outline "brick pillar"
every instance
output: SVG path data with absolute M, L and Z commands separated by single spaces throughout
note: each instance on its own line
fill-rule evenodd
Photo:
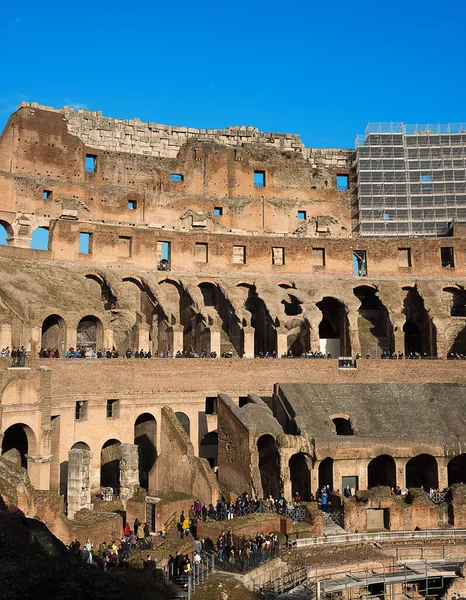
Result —
M 5 323 L 0 325 L 0 348 L 8 347 L 12 348 L 12 327 L 10 323 Z
M 77 328 L 72 326 L 68 326 L 66 332 L 65 355 L 66 353 L 70 347 L 73 347 L 76 351 L 77 332 Z
M 319 324 L 321 319 L 321 315 L 320 318 L 315 318 L 310 321 L 310 348 L 311 352 L 319 352 L 320 350 Z
M 403 333 L 402 327 L 397 327 L 397 331 L 394 331 L 394 337 L 395 351 L 398 355 L 398 353 L 403 353 L 404 355 L 405 350 L 404 331 Z
M 112 349 L 114 345 L 113 330 L 111 329 L 105 329 L 104 332 L 104 348 L 108 348 Z M 149 342 L 147 341 L 147 343 L 142 347 L 145 349 L 149 347 Z M 147 333 L 147 339 L 148 341 L 148 331 Z
M 349 338 L 351 349 L 351 355 L 354 357 L 357 353 L 361 354 L 361 347 L 359 338 L 358 319 L 359 316 L 357 312 L 351 310 L 348 315 L 349 333 Z
M 121 451 L 120 470 L 120 498 L 124 504 L 133 495 L 135 490 L 139 484 L 139 462 L 138 449 L 137 445 L 125 443 L 120 444 Z
M 410 458 L 399 458 L 395 458 L 396 470 L 396 485 L 400 487 L 404 492 L 406 489 L 406 465 L 409 459 Z
M 91 468 L 92 454 L 90 451 L 79 449 L 71 449 L 68 454 L 68 480 L 67 493 L 68 515 L 68 519 L 74 519 L 75 513 L 84 508 L 88 509 L 92 509 L 91 498 Z
M 254 329 L 251 327 L 244 327 L 243 330 L 244 339 L 243 348 L 243 356 L 246 358 L 254 358 Z
M 26 454 L 27 464 L 27 471 L 32 485 L 38 490 L 50 490 L 50 471 L 52 456 L 35 456 Z
M 174 356 L 178 350 L 181 351 L 183 350 L 183 328 L 181 327 L 173 327 L 173 347 L 172 352 Z
M 222 356 L 221 355 L 221 335 L 220 330 L 216 330 L 211 327 L 210 330 L 210 352 L 216 352 L 218 357 Z
M 288 332 L 285 328 L 277 328 L 276 331 L 277 344 L 276 349 L 276 353 L 278 358 L 287 353 L 288 349 L 288 338 L 287 340 Z
M 37 327 L 31 327 L 31 349 L 30 351 L 32 356 L 36 357 L 39 350 L 41 346 L 41 341 L 42 329 L 43 328 L 35 326 Z
M 448 487 L 448 463 L 450 459 L 449 457 L 436 457 L 438 465 L 438 489 L 441 491 Z

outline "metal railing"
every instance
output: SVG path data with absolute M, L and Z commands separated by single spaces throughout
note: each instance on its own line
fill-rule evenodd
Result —
M 308 522 L 308 513 L 305 507 L 301 506 L 295 507 L 292 509 L 287 509 L 283 512 L 279 512 L 274 509 L 271 509 L 267 504 L 256 508 L 252 506 L 249 506 L 237 509 L 236 508 L 232 511 L 225 507 L 219 510 L 211 509 L 207 514 L 205 520 L 206 522 L 213 521 L 226 521 L 240 517 L 256 514 L 271 515 L 284 516 L 298 522 Z
M 299 547 L 318 545 L 322 545 L 355 543 L 379 541 L 380 542 L 398 540 L 409 540 L 448 539 L 457 539 L 466 538 L 466 529 L 448 530 L 440 530 L 402 531 L 389 531 L 369 533 L 363 533 L 345 534 L 322 537 L 301 538 L 288 543 L 290 546 Z

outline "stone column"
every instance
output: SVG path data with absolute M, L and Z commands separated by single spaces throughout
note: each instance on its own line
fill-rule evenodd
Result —
M 445 457 L 435 457 L 437 461 L 438 465 L 438 489 L 441 491 L 448 487 L 448 463 L 450 459 L 449 457 Z
M 277 328 L 276 331 L 277 345 L 276 349 L 277 357 L 281 358 L 283 354 L 286 354 L 288 350 L 288 339 L 287 341 L 288 331 L 283 328 Z
M 395 332 L 395 326 L 394 329 L 394 337 L 395 351 L 397 354 L 400 353 L 405 353 L 405 348 L 404 333 L 402 327 L 398 326 Z
M 31 327 L 31 348 L 30 352 L 33 357 L 36 357 L 41 345 L 41 339 L 42 331 L 41 327 L 35 326 L 36 327 Z
M 319 352 L 320 350 L 319 324 L 322 317 L 321 315 L 319 320 L 315 318 L 310 321 L 310 348 L 311 352 Z
M 210 330 L 210 352 L 216 352 L 218 357 L 222 356 L 221 355 L 221 335 L 220 330 L 216 330 L 211 327 Z
M 76 351 L 77 333 L 77 328 L 74 326 L 67 326 L 66 333 L 65 353 L 67 352 L 70 347 L 73 347 Z
M 104 343 L 103 341 L 104 348 L 108 348 L 112 349 L 114 345 L 113 330 L 111 329 L 105 329 L 104 332 Z M 142 347 L 145 348 L 143 349 L 148 348 L 148 340 L 147 343 Z M 147 334 L 147 341 L 148 339 L 148 332 Z
M 52 459 L 52 455 L 44 456 L 35 456 L 26 454 L 27 464 L 27 471 L 32 485 L 38 490 L 50 490 L 50 468 Z
M 243 358 L 254 358 L 254 329 L 251 327 L 244 327 L 243 330 L 244 341 L 243 346 Z
M 400 487 L 404 492 L 406 489 L 406 465 L 410 458 L 403 458 L 395 457 L 396 471 L 396 485 Z
M 91 498 L 91 468 L 92 454 L 90 451 L 79 449 L 71 449 L 68 454 L 68 482 L 67 493 L 68 515 L 68 519 L 74 519 L 75 513 L 84 508 L 88 509 L 92 509 Z
M 10 323 L 5 323 L 0 325 L 0 348 L 8 347 L 12 348 L 12 327 Z
M 350 311 L 348 314 L 349 334 L 349 338 L 351 349 L 351 355 L 354 357 L 357 353 L 361 354 L 361 347 L 359 337 L 358 321 L 359 315 L 356 311 Z M 378 358 L 377 356 L 373 358 Z
M 182 352 L 184 344 L 183 339 L 183 328 L 180 326 L 175 327 L 174 325 L 173 330 L 173 347 L 172 352 L 174 356 L 178 350 Z
M 133 444 L 123 443 L 120 446 L 121 451 L 120 470 L 120 498 L 124 504 L 128 499 L 132 497 L 139 483 L 139 465 L 138 446 Z

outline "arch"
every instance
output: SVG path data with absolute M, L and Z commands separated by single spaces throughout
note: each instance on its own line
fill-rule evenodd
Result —
M 311 493 L 310 472 L 308 464 L 309 457 L 303 453 L 298 453 L 291 456 L 289 460 L 289 465 L 292 493 L 293 498 L 298 493 L 303 501 L 310 501 L 311 497 Z
M 381 486 L 387 486 L 391 488 L 396 488 L 396 466 L 395 461 L 392 456 L 386 454 L 382 454 L 371 460 L 368 466 L 368 489 Z
M 66 334 L 66 325 L 64 319 L 56 314 L 47 316 L 42 325 L 41 347 L 48 349 L 57 349 L 61 352 L 65 350 Z
M 30 244 L 30 249 L 39 250 L 49 250 L 49 227 L 42 227 L 38 227 L 32 232 Z
M 218 431 L 211 431 L 204 435 L 200 441 L 199 456 L 203 458 L 207 459 L 212 469 L 218 465 Z
M 448 350 L 447 355 L 456 354 L 466 356 L 466 325 L 457 333 L 454 339 L 452 344 Z
M 319 479 L 319 490 L 328 485 L 330 488 L 330 490 L 333 490 L 333 458 L 327 457 L 320 462 L 318 471 Z
M 335 427 L 336 434 L 341 436 L 354 435 L 354 432 L 352 427 L 351 422 L 349 417 L 333 417 L 332 421 Z
M 246 309 L 251 315 L 251 325 L 254 330 L 254 352 L 256 356 L 264 355 L 268 352 L 271 353 L 276 351 L 277 344 L 276 339 L 276 331 L 273 323 L 272 318 L 264 301 L 260 298 L 254 285 L 238 284 L 238 287 L 244 289 L 244 305 Z
M 393 328 L 390 320 L 388 311 L 377 295 L 377 291 L 374 287 L 366 285 L 361 285 L 353 289 L 353 293 L 360 302 L 358 310 L 358 332 L 361 349 L 361 353 L 364 355 L 370 354 L 374 357 L 378 356 L 385 351 L 392 353 L 394 348 L 394 339 Z
M 28 425 L 22 423 L 18 423 L 6 428 L 2 442 L 2 456 L 11 462 L 26 469 L 28 468 L 27 459 L 26 455 L 30 453 L 34 453 L 36 449 L 36 438 L 33 431 Z
M 116 439 L 111 439 L 103 444 L 101 451 L 100 480 L 100 487 L 110 487 L 117 491 L 120 486 L 120 472 L 121 450 L 121 442 Z
M 243 354 L 243 339 L 241 327 L 235 310 L 230 301 L 219 286 L 205 280 L 197 285 L 202 294 L 205 307 L 213 307 L 218 315 L 220 319 L 222 329 L 220 337 L 220 354 L 235 350 L 238 355 Z M 209 340 L 208 344 L 207 353 L 212 350 Z M 198 343 L 198 354 L 201 348 Z
M 324 297 L 321 301 L 316 304 L 322 314 L 322 319 L 319 325 L 320 351 L 326 354 L 330 353 L 334 356 L 342 355 L 347 356 L 351 356 L 351 350 L 349 334 L 349 325 L 345 305 L 338 299 L 331 297 Z
M 175 414 L 177 418 L 188 437 L 190 437 L 190 420 L 188 416 L 185 413 L 181 412 L 175 412 Z
M 8 245 L 10 240 L 12 240 L 13 236 L 13 231 L 11 225 L 7 222 L 3 220 L 0 220 L 0 245 Z
M 259 458 L 258 463 L 261 480 L 263 494 L 263 498 L 267 498 L 271 495 L 278 499 L 281 485 L 280 476 L 280 459 L 278 450 L 275 439 L 270 434 L 264 434 L 257 441 L 257 446 Z
M 458 287 L 452 286 L 450 287 L 443 288 L 443 291 L 451 294 L 450 305 L 450 316 L 461 317 L 466 317 L 466 293 L 464 289 Z
M 74 443 L 70 449 L 70 450 L 74 450 L 75 449 L 89 451 L 90 453 L 90 448 L 88 444 L 84 442 L 81 441 Z
M 436 328 L 429 314 L 425 308 L 424 301 L 416 287 L 404 287 L 403 290 L 407 292 L 403 304 L 403 313 L 406 318 L 403 328 L 405 340 L 405 355 L 418 353 L 422 355 L 433 356 L 437 356 Z
M 423 488 L 427 491 L 431 488 L 438 489 L 438 467 L 437 460 L 432 455 L 426 454 L 421 454 L 409 460 L 406 465 L 406 488 Z
M 463 453 L 452 458 L 449 462 L 447 467 L 448 475 L 448 486 L 459 483 L 466 483 L 466 454 Z
M 93 351 L 103 347 L 103 326 L 101 320 L 92 315 L 88 315 L 80 320 L 77 327 L 77 335 L 76 346 L 80 348 L 89 348 Z
M 89 273 L 84 276 L 87 282 L 90 295 L 97 300 L 104 301 L 104 310 L 110 310 L 115 308 L 117 304 L 117 299 L 105 279 L 99 275 L 94 273 Z
M 139 486 L 147 490 L 149 489 L 149 474 L 157 459 L 157 423 L 155 417 L 149 413 L 143 413 L 136 418 L 134 426 L 134 443 L 138 448 Z

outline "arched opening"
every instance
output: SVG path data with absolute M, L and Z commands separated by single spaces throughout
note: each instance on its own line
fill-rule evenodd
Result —
M 242 343 L 243 345 L 242 332 L 238 318 L 233 307 L 220 288 L 220 287 L 208 282 L 198 284 L 203 297 L 205 307 L 213 307 L 220 318 L 222 326 L 220 333 L 220 350 L 221 354 L 232 350 L 234 355 L 242 355 L 243 352 Z
M 374 357 L 380 357 L 381 353 L 385 351 L 392 353 L 394 348 L 393 331 L 388 312 L 386 308 L 377 296 L 375 289 L 369 286 L 359 286 L 353 290 L 354 294 L 361 303 L 358 309 L 358 332 L 362 355 L 369 354 Z
M 427 454 L 421 454 L 409 460 L 406 465 L 406 488 L 423 488 L 427 492 L 430 488 L 437 489 L 438 487 L 438 465 L 435 457 Z
M 115 308 L 117 303 L 117 299 L 112 292 L 109 286 L 105 280 L 99 276 L 94 274 L 88 274 L 85 276 L 87 283 L 88 291 L 92 298 L 104 302 L 104 310 L 110 310 Z
M 392 488 L 396 488 L 396 466 L 395 461 L 392 456 L 386 455 L 380 455 L 369 462 L 368 469 L 368 489 L 381 486 L 388 486 Z
M 88 348 L 94 352 L 99 348 L 99 349 L 103 347 L 103 326 L 100 320 L 94 316 L 85 316 L 79 323 L 77 329 L 77 339 L 76 346 L 80 348 L 88 349 Z
M 184 413 L 182 412 L 176 412 L 175 414 L 178 420 L 188 437 L 190 437 L 190 421 L 189 417 Z
M 448 486 L 459 483 L 466 483 L 466 454 L 461 454 L 449 460 L 447 471 L 448 469 Z
M 90 448 L 88 444 L 84 442 L 78 442 L 74 444 L 73 445 L 70 449 L 71 450 L 77 449 L 81 450 L 90 451 Z
M 13 231 L 10 224 L 5 221 L 0 220 L 0 245 L 8 245 L 9 241 L 13 238 Z
M 450 316 L 461 317 L 466 317 L 466 291 L 462 288 L 452 287 L 448 287 L 443 289 L 443 291 L 448 293 L 451 295 L 450 302 Z
M 11 462 L 26 469 L 28 468 L 26 455 L 35 451 L 35 446 L 36 442 L 34 433 L 30 427 L 24 424 L 14 424 L 5 431 L 2 443 L 2 456 Z
M 333 488 L 333 458 L 327 456 L 319 465 L 318 473 L 319 475 L 319 490 L 328 485 L 331 491 Z
M 143 413 L 136 419 L 134 427 L 134 443 L 138 448 L 139 486 L 147 490 L 149 489 L 149 474 L 157 458 L 157 451 L 156 447 L 157 439 L 157 426 L 156 419 L 150 413 Z
M 32 232 L 30 245 L 30 249 L 39 250 L 49 250 L 49 229 L 46 227 L 38 227 Z
M 259 458 L 259 468 L 263 493 L 263 497 L 267 498 L 271 495 L 275 498 L 279 498 L 280 486 L 280 459 L 278 449 L 274 438 L 267 434 L 260 437 L 257 442 Z
M 299 316 L 302 312 L 302 302 L 295 296 L 289 293 L 288 300 L 284 299 L 280 302 L 284 305 L 284 311 L 287 316 Z
M 121 450 L 121 442 L 115 439 L 110 439 L 102 446 L 101 453 L 100 485 L 102 487 L 109 487 L 113 489 L 115 493 L 120 489 L 120 472 Z
M 298 493 L 303 501 L 310 501 L 311 497 L 310 471 L 308 466 L 306 454 L 300 453 L 291 456 L 289 463 L 290 475 L 292 487 L 292 495 L 293 497 Z
M 338 435 L 354 435 L 354 432 L 352 428 L 350 419 L 348 418 L 337 417 L 332 419 L 333 424 L 334 423 L 337 436 Z
M 218 465 L 218 431 L 213 431 L 204 435 L 201 440 L 200 444 L 199 457 L 207 459 L 212 469 Z
M 65 322 L 62 317 L 54 314 L 47 317 L 42 324 L 42 328 L 41 347 L 48 349 L 57 349 L 61 352 L 65 350 L 66 334 L 66 327 Z
M 466 356 L 466 327 L 463 327 L 457 334 L 451 346 L 448 351 L 447 355 L 456 354 Z
M 285 325 L 289 330 L 287 337 L 287 344 L 288 352 L 292 354 L 292 356 L 297 357 L 301 356 L 305 352 L 310 352 L 310 329 L 308 320 L 306 319 L 299 322 L 296 318 L 290 321 L 292 322 L 287 322 Z
M 59 466 L 59 491 L 60 495 L 67 496 L 68 492 L 68 481 L 69 465 L 68 456 L 67 459 L 61 462 Z M 70 450 L 84 450 L 90 452 L 90 448 L 88 444 L 84 442 L 80 441 L 73 444 Z
M 276 352 L 276 333 L 272 319 L 264 302 L 258 295 L 255 286 L 246 284 L 238 284 L 237 288 L 239 296 L 243 291 L 244 304 L 246 309 L 251 315 L 251 325 L 254 330 L 254 353 L 257 357 L 268 353 Z
M 424 301 L 415 287 L 411 287 L 403 288 L 407 293 L 404 300 L 404 307 L 402 312 L 407 317 L 403 329 L 405 340 L 405 355 L 409 356 L 417 353 L 428 356 L 437 356 L 436 341 L 436 328 L 424 305 Z
M 351 349 L 349 337 L 349 326 L 345 307 L 342 302 L 332 297 L 325 297 L 315 305 L 322 311 L 322 319 L 319 325 L 320 351 L 325 354 L 330 354 L 335 357 L 340 356 L 351 356 Z

